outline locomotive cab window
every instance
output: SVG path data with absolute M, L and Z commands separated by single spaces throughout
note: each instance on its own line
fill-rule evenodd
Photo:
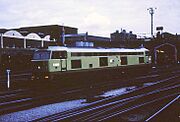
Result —
M 52 54 L 52 59 L 65 59 L 67 56 L 67 52 L 65 51 L 53 51 Z
M 147 56 L 149 56 L 149 51 L 146 51 L 145 54 Z
M 38 50 L 40 51 L 36 51 L 34 54 L 33 59 L 36 60 L 41 60 L 44 59 L 42 60 L 46 59 L 50 59 L 50 51 L 42 50 Z

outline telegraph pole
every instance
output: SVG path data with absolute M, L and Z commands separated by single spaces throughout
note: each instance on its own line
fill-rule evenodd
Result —
M 153 18 L 154 10 L 158 8 L 153 8 L 151 7 L 146 10 L 148 10 L 150 15 L 151 15 L 151 35 L 153 38 Z

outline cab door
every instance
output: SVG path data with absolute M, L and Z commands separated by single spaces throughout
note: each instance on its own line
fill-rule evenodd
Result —
M 61 55 L 60 53 L 61 57 L 61 63 L 60 61 L 61 65 L 61 71 L 66 71 L 67 69 L 67 51 L 61 51 Z
M 52 59 L 59 59 L 60 62 L 58 63 L 60 64 L 59 67 L 60 69 L 58 70 L 62 71 L 66 71 L 67 69 L 67 51 L 53 51 L 52 54 Z
M 65 59 L 61 59 L 61 71 L 66 71 L 67 69 L 67 60 Z

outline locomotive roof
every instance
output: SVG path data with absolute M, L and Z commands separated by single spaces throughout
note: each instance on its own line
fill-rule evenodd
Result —
M 140 52 L 149 51 L 148 49 L 144 48 L 137 48 L 133 49 L 127 48 L 82 48 L 72 47 L 74 48 L 70 47 L 55 46 L 49 46 L 47 50 L 56 51 L 60 51 L 75 52 Z

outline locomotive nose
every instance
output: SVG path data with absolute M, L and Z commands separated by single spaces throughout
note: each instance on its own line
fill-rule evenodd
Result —
M 35 61 L 33 65 L 33 70 L 36 71 L 41 72 L 48 71 L 48 62 L 46 61 Z
M 48 61 L 33 61 L 33 72 L 31 78 L 31 80 L 36 80 L 45 79 L 49 79 L 49 76 L 45 73 L 48 72 Z

